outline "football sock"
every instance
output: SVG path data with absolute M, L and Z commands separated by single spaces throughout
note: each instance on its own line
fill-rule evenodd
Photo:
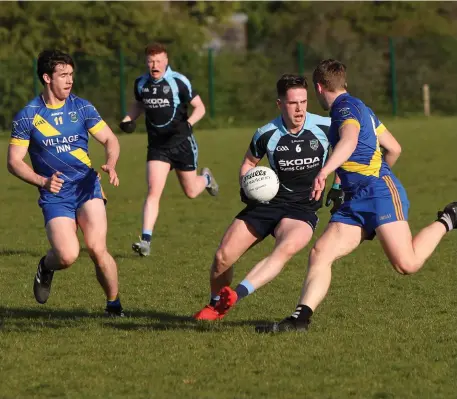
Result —
M 210 301 L 209 305 L 213 307 L 215 306 L 218 301 L 219 301 L 220 297 L 219 295 L 211 295 L 210 300 Z
M 208 188 L 211 184 L 211 176 L 209 174 L 205 173 L 204 176 L 207 180 L 206 188 L 207 186 Z
M 308 321 L 311 317 L 313 313 L 312 309 L 305 305 L 297 305 L 295 312 L 291 315 L 291 317 L 303 322 Z
M 445 226 L 447 232 L 451 231 L 453 228 L 453 221 L 450 215 L 446 213 L 442 213 L 440 217 L 436 220 L 441 223 Z
M 237 294 L 237 302 L 244 298 L 245 297 L 251 294 L 255 291 L 255 289 L 251 283 L 247 280 L 243 280 L 236 288 L 235 291 Z
M 115 296 L 117 297 L 113 300 L 111 300 L 107 299 L 107 307 L 117 308 L 121 307 L 121 303 L 119 297 L 120 296 Z
M 152 234 L 152 230 L 143 230 L 141 238 L 141 240 L 149 242 L 151 242 Z

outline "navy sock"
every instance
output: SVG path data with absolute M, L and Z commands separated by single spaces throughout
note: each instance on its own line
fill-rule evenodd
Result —
M 295 312 L 293 313 L 291 317 L 298 319 L 297 320 L 305 322 L 305 321 L 309 321 L 313 313 L 312 309 L 305 305 L 300 305 L 297 305 Z
M 111 300 L 113 301 L 107 300 L 107 307 L 119 308 L 121 307 L 121 303 L 118 295 L 116 298 L 117 299 Z
M 235 291 L 237 294 L 237 302 L 249 295 L 253 293 L 256 290 L 248 280 L 244 280 L 236 287 Z
M 141 240 L 149 242 L 151 242 L 152 234 L 152 230 L 143 230 L 141 238 Z
M 219 301 L 220 297 L 219 295 L 211 295 L 211 296 L 209 304 L 210 306 L 214 307 L 218 301 Z

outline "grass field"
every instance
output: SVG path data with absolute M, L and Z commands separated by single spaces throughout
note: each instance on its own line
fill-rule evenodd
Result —
M 331 292 L 313 318 L 312 328 L 306 334 L 294 333 L 273 336 L 256 334 L 253 327 L 259 322 L 280 320 L 294 309 L 305 272 L 307 249 L 295 257 L 276 280 L 239 304 L 223 321 L 214 324 L 194 323 L 188 317 L 206 303 L 208 296 L 208 269 L 218 242 L 229 223 L 242 206 L 238 199 L 237 172 L 253 130 L 196 131 L 200 149 L 200 166 L 211 166 L 221 186 L 221 197 L 213 198 L 205 194 L 192 201 L 184 197 L 174 175 L 170 175 L 153 239 L 153 256 L 139 259 L 129 248 L 140 232 L 144 190 L 145 135 L 120 136 L 122 152 L 118 168 L 121 184 L 118 189 L 103 184 L 108 197 L 109 247 L 119 266 L 122 299 L 127 315 L 122 321 L 100 318 L 104 305 L 104 296 L 96 281 L 89 257 L 83 249 L 80 259 L 71 269 L 55 274 L 51 299 L 42 307 L 33 300 L 32 285 L 37 263 L 47 247 L 36 190 L 8 174 L 5 167 L 7 140 L 0 140 L 0 178 L 2 182 L 0 222 L 0 398 L 53 397 L 206 398 L 210 399 L 279 398 L 456 398 L 457 394 L 457 267 L 456 232 L 449 234 L 421 272 L 414 276 L 403 277 L 395 273 L 386 260 L 377 241 L 363 244 L 360 250 L 335 264 Z M 438 209 L 457 197 L 456 142 L 456 118 L 386 121 L 403 146 L 403 154 L 395 170 L 408 192 L 411 203 L 410 218 L 413 233 L 433 220 Z M 270 238 L 245 256 L 235 267 L 235 283 L 273 247 Z M 92 141 L 91 153 L 93 165 L 102 165 L 102 147 Z M 328 209 L 323 209 L 318 234 L 322 231 L 328 218 Z

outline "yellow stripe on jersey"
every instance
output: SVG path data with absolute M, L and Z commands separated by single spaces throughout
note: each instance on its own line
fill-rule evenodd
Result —
M 66 101 L 64 99 L 64 101 L 55 105 L 47 104 L 47 103 L 45 104 L 48 109 L 58 109 L 64 106 Z
M 61 133 L 50 124 L 42 117 L 38 114 L 36 114 L 33 120 L 33 124 L 37 130 L 45 136 L 47 137 L 51 137 L 61 135 Z
M 345 120 L 340 126 L 339 128 L 340 130 L 343 126 L 351 124 L 356 125 L 360 130 L 360 125 L 359 121 L 358 121 L 355 119 L 349 119 Z
M 77 149 L 70 152 L 69 153 L 76 158 L 89 167 L 91 167 L 91 161 L 88 155 L 85 151 L 80 148 Z
M 92 135 L 94 135 L 102 129 L 106 125 L 105 121 L 102 120 L 98 122 L 98 123 L 88 130 Z
M 9 144 L 14 145 L 28 147 L 29 145 L 29 140 L 15 138 L 11 138 Z
M 365 176 L 372 176 L 379 177 L 379 175 L 382 163 L 382 155 L 379 150 L 375 150 L 372 158 L 369 165 L 363 164 L 357 162 L 351 161 L 347 161 L 341 165 L 342 169 L 349 172 L 358 173 Z
M 376 129 L 376 135 L 378 135 L 378 136 L 385 132 L 387 129 L 384 124 L 381 123 Z

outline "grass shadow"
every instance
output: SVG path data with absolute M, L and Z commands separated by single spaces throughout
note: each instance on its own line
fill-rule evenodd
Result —
M 114 329 L 131 331 L 147 329 L 150 330 L 181 330 L 204 331 L 217 331 L 228 327 L 255 326 L 261 324 L 268 324 L 269 322 L 265 320 L 235 320 L 208 322 L 194 320 L 190 315 L 181 315 L 174 313 L 162 312 L 151 310 L 134 310 L 126 312 L 126 317 L 122 318 L 108 318 L 104 317 L 102 312 L 91 312 L 87 310 L 79 308 L 71 309 L 62 309 L 42 308 L 38 309 L 30 308 L 18 308 L 4 307 L 0 306 L 0 330 L 7 325 L 9 330 L 30 330 L 38 326 L 41 328 L 51 328 L 68 327 L 69 322 L 83 322 L 88 319 L 100 319 L 104 326 L 108 326 Z M 146 322 L 134 321 L 137 319 L 146 319 Z

